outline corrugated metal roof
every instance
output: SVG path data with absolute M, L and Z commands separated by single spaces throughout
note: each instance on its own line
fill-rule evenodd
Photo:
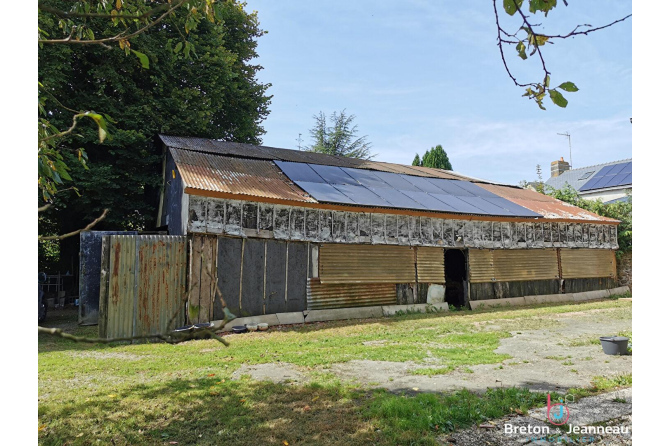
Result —
M 479 180 L 449 171 L 439 169 L 382 162 L 330 155 L 305 151 L 278 148 L 200 138 L 159 135 L 164 144 L 169 147 L 192 151 L 235 157 L 266 160 L 277 160 L 345 167 L 375 170 L 396 173 L 427 177 L 467 180 L 465 181 L 488 182 L 483 180 Z
M 517 204 L 542 215 L 546 218 L 555 219 L 564 219 L 590 221 L 605 221 L 614 223 L 618 220 L 600 216 L 575 206 L 537 192 L 525 189 L 488 184 L 480 184 L 481 187 L 497 195 L 507 199 Z
M 272 161 L 236 158 L 180 149 L 171 148 L 170 150 L 186 187 L 203 190 L 294 201 L 311 202 L 317 202 L 289 180 Z
M 625 159 L 606 163 L 569 170 L 556 177 L 551 177 L 545 181 L 546 185 L 556 189 L 562 189 L 567 184 L 571 186 L 578 191 L 585 184 L 592 178 L 597 175 L 600 170 L 604 167 L 625 162 L 632 161 L 632 159 Z M 588 172 L 594 172 L 590 175 L 586 176 Z

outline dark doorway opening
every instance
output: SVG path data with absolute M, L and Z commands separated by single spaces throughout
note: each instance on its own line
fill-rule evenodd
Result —
M 445 281 L 446 285 L 445 296 L 445 301 L 450 304 L 458 307 L 465 305 L 465 293 L 467 276 L 465 255 L 463 251 L 458 249 L 445 249 Z

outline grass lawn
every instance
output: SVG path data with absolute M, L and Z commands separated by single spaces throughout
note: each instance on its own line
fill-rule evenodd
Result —
M 425 374 L 446 373 L 457 368 L 466 371 L 470 365 L 498 363 L 510 357 L 494 353 L 500 340 L 516 330 L 546 327 L 551 314 L 606 309 L 612 317 L 630 318 L 631 302 L 615 300 L 590 303 L 524 308 L 453 312 L 446 314 L 411 314 L 391 318 L 321 323 L 228 337 L 232 345 L 226 348 L 214 340 L 192 341 L 177 345 L 154 343 L 116 346 L 79 344 L 46 335 L 39 335 L 39 437 L 41 444 L 290 444 L 435 444 L 434 435 L 547 403 L 546 395 L 534 394 L 524 389 L 496 389 L 480 395 L 465 391 L 448 394 L 396 394 L 382 390 L 373 390 L 337 380 L 327 369 L 333 364 L 358 359 L 413 362 L 428 365 Z M 254 381 L 248 378 L 230 379 L 241 365 L 275 362 L 298 365 L 308 378 L 303 382 L 289 385 Z M 611 380 L 600 380 L 594 388 L 580 391 L 581 395 L 630 384 L 629 376 Z M 97 327 L 72 327 L 73 334 L 96 337 Z M 51 314 L 46 326 L 62 323 Z

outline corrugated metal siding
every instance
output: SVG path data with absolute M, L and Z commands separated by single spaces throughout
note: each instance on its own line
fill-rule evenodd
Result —
M 419 247 L 417 248 L 417 258 L 416 258 L 418 282 L 423 283 L 433 283 L 437 284 L 441 283 L 445 283 L 444 254 L 444 250 L 441 248 Z
M 559 277 L 557 249 L 534 249 L 532 250 L 469 250 L 468 254 L 469 260 L 469 274 L 471 283 L 515 281 L 554 279 Z
M 272 161 L 252 159 L 242 159 L 171 148 L 170 150 L 186 187 L 203 190 L 278 199 L 307 202 L 317 202 L 291 182 Z
M 396 288 L 395 284 L 373 284 L 369 283 L 351 284 L 326 284 L 322 283 L 316 278 L 308 279 L 307 292 L 307 309 L 341 308 L 367 306 L 388 305 L 392 305 L 396 304 Z
M 616 275 L 616 265 L 615 254 L 613 250 L 599 249 L 560 249 L 562 276 L 567 279 L 578 278 L 588 278 L 609 277 L 614 278 Z
M 101 295 L 100 325 L 99 330 L 101 337 L 112 338 L 158 334 L 183 324 L 185 316 L 183 302 L 186 278 L 186 236 L 168 236 L 112 235 L 105 238 L 103 244 Z M 172 319 L 171 326 L 166 326 Z
M 319 260 L 319 276 L 322 283 L 407 283 L 415 281 L 414 252 L 411 247 L 382 245 L 357 245 L 325 244 L 320 247 Z

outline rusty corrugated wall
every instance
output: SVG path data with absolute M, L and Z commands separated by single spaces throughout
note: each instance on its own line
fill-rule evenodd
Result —
M 322 283 L 360 283 L 364 284 L 375 283 L 409 283 L 415 281 L 414 257 L 413 247 L 382 245 L 355 245 L 325 244 L 320 247 L 319 258 L 319 276 Z
M 598 278 L 603 277 L 616 278 L 616 264 L 615 253 L 613 250 L 599 249 L 560 249 L 560 255 L 562 274 L 563 278 L 569 279 L 576 278 Z
M 160 333 L 183 324 L 185 319 L 184 306 L 187 258 L 186 236 L 114 235 L 103 238 L 100 302 L 99 331 L 100 337 L 109 338 L 140 336 Z
M 557 249 L 513 250 L 468 250 L 470 283 L 513 281 L 523 281 L 552 279 L 559 278 Z
M 307 309 L 343 308 L 365 306 L 390 305 L 396 304 L 396 285 L 389 283 L 367 283 L 345 284 L 326 284 L 322 283 L 316 278 L 308 279 L 307 292 Z
M 431 283 L 438 284 L 445 283 L 444 248 L 418 247 L 413 249 L 417 251 L 416 257 L 417 279 L 419 283 Z

